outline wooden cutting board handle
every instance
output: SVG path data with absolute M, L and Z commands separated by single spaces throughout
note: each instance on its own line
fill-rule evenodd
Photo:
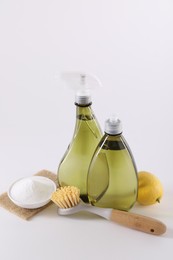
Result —
M 133 229 L 151 234 L 156 235 L 161 235 L 166 232 L 166 225 L 160 221 L 153 218 L 148 217 L 137 214 L 124 211 L 114 210 L 113 209 L 110 218 L 110 220 L 117 223 Z

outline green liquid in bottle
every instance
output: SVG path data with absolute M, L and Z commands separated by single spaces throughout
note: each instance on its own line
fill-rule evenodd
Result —
M 128 146 L 125 141 L 121 135 L 110 136 L 112 135 L 105 134 L 99 144 L 94 154 L 89 168 L 88 179 L 88 191 L 89 201 L 94 205 L 99 207 L 112 208 L 123 210 L 129 210 L 134 204 L 136 200 L 137 194 L 137 173 L 134 161 L 131 153 Z
M 65 185 L 75 186 L 80 189 L 81 199 L 86 202 L 88 202 L 87 189 L 87 175 L 90 162 L 95 149 L 99 142 L 101 138 L 102 134 L 98 123 L 93 113 L 90 105 L 84 106 L 80 106 L 76 104 L 76 124 L 74 133 L 72 141 L 60 163 L 58 170 L 58 181 L 60 186 L 67 186 Z

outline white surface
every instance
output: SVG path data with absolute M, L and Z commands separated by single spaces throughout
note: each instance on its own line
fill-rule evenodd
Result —
M 1 0 L 0 5 L 0 192 L 6 191 L 9 185 L 14 181 L 19 178 L 31 175 L 44 168 L 56 172 L 58 164 L 72 136 L 75 118 L 74 93 L 69 91 L 60 81 L 57 76 L 59 72 L 66 70 L 80 70 L 95 74 L 100 78 L 104 87 L 99 92 L 95 90 L 93 97 L 93 108 L 103 129 L 105 119 L 112 113 L 116 113 L 123 123 L 124 134 L 133 152 L 139 170 L 149 170 L 158 176 L 164 185 L 165 194 L 161 203 L 150 207 L 135 207 L 133 211 L 155 217 L 165 222 L 168 227 L 167 233 L 161 237 L 152 236 L 124 228 L 92 215 L 84 214 L 68 217 L 57 216 L 55 205 L 51 206 L 28 222 L 24 221 L 0 208 L 0 224 L 1 228 L 0 245 L 0 259 L 6 260 L 31 259 L 110 259 L 172 259 L 173 223 L 173 182 L 172 173 L 173 121 L 172 117 L 173 103 L 173 79 L 172 75 L 173 67 L 173 0 L 134 0 L 130 1 L 126 0 L 89 0 L 85 1 L 77 0 L 50 1 L 40 0 L 23 1 Z

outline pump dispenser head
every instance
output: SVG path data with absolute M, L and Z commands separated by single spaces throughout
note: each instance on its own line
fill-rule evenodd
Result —
M 120 120 L 120 118 L 119 120 L 116 116 L 115 118 L 115 115 L 112 115 L 110 118 L 105 121 L 105 133 L 112 135 L 117 135 L 122 133 L 122 124 Z
M 93 89 L 98 86 L 101 86 L 101 83 L 99 79 L 95 76 L 91 74 L 80 72 L 65 72 L 61 74 L 62 78 L 75 92 L 75 103 L 76 103 L 80 105 L 86 105 L 91 103 L 92 102 L 91 97 L 91 89 Z

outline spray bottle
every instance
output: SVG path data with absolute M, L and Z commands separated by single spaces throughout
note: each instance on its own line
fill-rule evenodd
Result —
M 136 201 L 137 195 L 138 182 L 137 177 L 137 171 L 134 159 L 130 149 L 127 143 L 122 134 L 122 126 L 121 121 L 113 116 L 113 117 L 106 120 L 105 125 L 105 133 L 98 145 L 95 151 L 89 167 L 89 170 L 87 183 L 88 187 L 88 194 L 90 203 L 99 207 L 119 209 L 120 210 L 129 210 L 133 206 Z
M 102 136 L 102 133 L 98 122 L 95 116 L 91 107 L 92 102 L 91 99 L 91 90 L 96 86 L 101 86 L 100 82 L 95 76 L 84 73 L 71 72 L 62 74 L 62 79 L 65 80 L 68 85 L 75 90 L 76 122 L 74 132 L 71 143 L 69 145 L 59 165 L 58 170 L 58 182 L 60 186 L 65 186 L 67 185 L 79 187 L 81 195 L 81 199 L 85 202 L 88 202 L 87 189 L 87 178 L 88 168 L 93 154 L 96 147 Z

